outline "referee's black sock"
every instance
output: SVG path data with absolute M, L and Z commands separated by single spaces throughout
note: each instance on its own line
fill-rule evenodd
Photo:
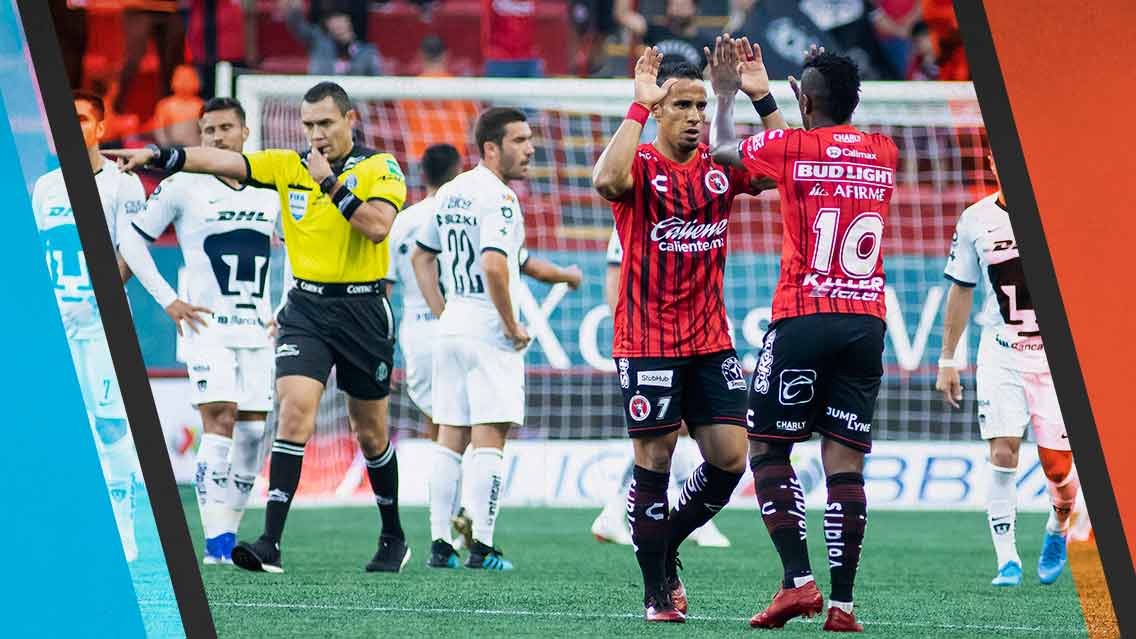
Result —
M 286 518 L 300 479 L 304 453 L 304 444 L 276 438 L 271 449 L 269 476 L 269 488 L 266 507 L 264 536 L 279 545 L 284 527 Z
M 388 441 L 388 447 L 377 457 L 366 457 L 366 463 L 368 475 L 380 513 L 382 524 L 382 534 L 404 539 L 405 537 L 400 521 L 398 507 L 398 470 L 397 457 L 392 442 Z

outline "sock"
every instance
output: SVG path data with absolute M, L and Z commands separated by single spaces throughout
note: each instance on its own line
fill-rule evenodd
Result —
M 669 482 L 669 473 L 656 472 L 636 465 L 633 471 L 634 476 L 631 488 L 628 494 L 627 509 L 634 550 L 642 573 L 646 598 L 663 589 L 665 576 L 665 562 L 667 550 L 668 522 L 667 490 Z
M 237 532 L 257 476 L 260 472 L 264 458 L 260 451 L 266 425 L 263 420 L 255 421 L 237 421 L 234 428 L 230 460 L 229 480 L 225 493 L 225 520 L 224 532 L 233 533 Z
M 493 536 L 498 513 L 502 486 L 503 464 L 503 450 L 494 448 L 475 448 L 471 454 L 470 480 L 472 499 L 469 505 L 473 521 L 473 538 L 489 546 L 493 546 Z
M 304 444 L 277 439 L 273 443 L 270 460 L 269 477 L 269 488 L 266 507 L 264 537 L 277 544 L 280 543 L 286 518 L 300 479 L 304 453 Z
M 388 441 L 388 445 L 385 451 L 375 458 L 366 458 L 367 473 L 375 496 L 375 501 L 378 506 L 382 523 L 381 535 L 406 539 L 400 522 L 398 503 L 398 471 L 397 456 L 392 442 Z
M 731 473 L 706 462 L 695 469 L 686 482 L 677 505 L 669 515 L 670 522 L 668 540 L 668 549 L 673 553 L 689 534 L 706 523 L 724 507 L 729 501 L 734 489 L 742 477 L 742 473 Z
M 813 579 L 808 558 L 804 492 L 786 455 L 766 455 L 750 459 L 754 480 L 755 492 L 762 518 L 783 564 L 784 571 L 783 586 L 787 588 L 799 587 Z
M 1067 534 L 1069 521 L 1080 487 L 1079 478 L 1074 466 L 1066 478 L 1060 483 L 1048 481 L 1052 507 L 1047 521 L 1046 530 L 1051 533 L 1060 534 Z
M 462 466 L 462 455 L 440 445 L 435 445 L 434 464 L 428 482 L 431 536 L 431 540 L 451 541 L 451 520 L 460 506 Z
M 214 538 L 223 533 L 225 526 L 223 506 L 228 482 L 229 470 L 229 455 L 233 440 L 220 434 L 205 433 L 202 437 L 196 456 L 196 465 L 195 484 L 201 521 L 206 539 Z
M 823 524 L 831 577 L 831 588 L 830 601 L 851 604 L 854 582 L 860 557 L 866 524 L 866 499 L 863 474 L 857 472 L 836 473 L 827 478 L 828 498 Z
M 988 521 L 995 550 L 998 568 L 1010 561 L 1016 561 L 1020 565 L 1021 561 L 1016 548 L 1015 528 L 1017 495 L 1016 478 L 1017 470 L 990 464 L 991 480 L 987 504 Z
M 128 431 L 124 436 L 109 444 L 103 444 L 102 456 L 111 503 L 117 526 L 125 548 L 134 546 L 135 475 L 136 457 L 133 442 Z

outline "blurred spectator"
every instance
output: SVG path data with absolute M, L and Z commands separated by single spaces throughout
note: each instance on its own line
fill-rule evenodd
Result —
M 439 36 L 431 34 L 423 38 L 419 50 L 421 69 L 419 75 L 423 77 L 446 77 L 452 75 L 447 65 L 448 61 L 448 53 L 442 40 Z
M 862 78 L 866 80 L 890 80 L 902 78 L 907 68 L 898 69 L 893 67 L 876 37 L 875 29 L 869 17 L 871 6 L 867 0 L 800 0 L 800 8 L 821 29 L 828 33 L 837 44 L 837 51 L 852 58 L 858 64 Z
M 614 0 L 573 0 L 571 8 L 571 16 L 574 27 L 572 45 L 574 74 L 585 77 L 599 75 L 606 63 L 606 44 L 611 34 L 615 32 Z
M 914 25 L 922 18 L 922 8 L 919 0 L 873 0 L 876 9 L 870 15 L 880 45 L 892 68 L 899 73 L 900 78 L 905 77 L 911 64 L 912 56 L 912 32 Z
M 158 96 L 163 97 L 170 94 L 170 82 L 175 68 L 183 62 L 185 43 L 185 22 L 178 10 L 178 0 L 121 0 L 123 10 L 122 19 L 124 43 L 124 60 L 118 83 L 120 91 L 113 106 L 115 111 L 121 112 L 142 58 L 151 39 L 155 41 L 159 62 L 159 75 Z
M 191 0 L 187 39 L 198 71 L 201 84 L 201 95 L 215 96 L 215 83 L 214 64 L 222 61 L 252 67 L 256 58 L 255 35 L 255 13 L 250 13 L 252 19 L 244 20 L 245 11 L 255 9 L 255 0 Z
M 618 21 L 634 35 L 642 40 L 645 45 L 657 47 L 665 58 L 673 56 L 684 60 L 700 69 L 704 69 L 707 64 L 703 51 L 704 46 L 712 48 L 717 33 L 698 28 L 696 21 L 698 13 L 698 0 L 666 0 L 664 24 L 649 24 L 643 16 L 630 8 L 630 0 L 617 0 L 618 4 L 615 13 Z
M 407 154 L 411 157 L 419 157 L 431 144 L 449 144 L 463 150 L 470 141 L 468 125 L 476 120 L 479 109 L 475 102 L 464 100 L 415 100 L 400 100 L 398 109 L 403 115 L 406 125 Z M 419 77 L 449 77 L 453 75 L 447 65 L 449 57 L 442 39 L 435 35 L 427 35 L 420 44 L 421 70 Z
M 921 21 L 914 25 L 912 32 L 913 54 L 906 78 L 910 80 L 938 80 L 940 73 L 936 60 L 935 46 L 927 24 Z
M 923 15 L 929 29 L 936 53 L 935 61 L 939 68 L 939 80 L 968 80 L 970 76 L 962 40 L 952 0 L 923 0 Z
M 802 11 L 798 2 L 781 2 L 758 2 L 751 6 L 742 26 L 734 35 L 747 37 L 761 46 L 764 63 L 771 78 L 784 79 L 791 75 L 800 75 L 805 52 L 812 43 L 830 50 L 839 50 L 835 40 Z
M 357 39 L 350 15 L 343 11 L 333 10 L 323 15 L 321 26 L 307 22 L 302 12 L 300 0 L 281 0 L 280 5 L 285 14 L 286 25 L 296 38 L 305 44 L 309 56 L 308 73 L 315 75 L 362 75 L 375 76 L 382 75 L 382 64 L 377 48 L 371 43 Z
M 534 42 L 535 0 L 481 0 L 482 12 L 482 46 L 485 63 L 484 74 L 489 77 L 539 77 L 543 75 L 543 61 L 538 58 Z
M 120 92 L 117 80 L 113 78 L 97 78 L 92 80 L 92 92 L 103 97 L 105 107 L 104 122 L 105 126 L 104 141 L 122 141 L 138 132 L 140 125 L 140 119 L 138 115 L 129 113 L 125 114 L 117 112 L 113 107 Z
M 382 5 L 386 3 L 373 0 L 309 0 L 308 20 L 309 24 L 321 24 L 326 17 L 333 13 L 345 14 L 349 16 L 357 38 L 362 41 L 367 41 L 370 4 Z
M 83 59 L 87 44 L 87 15 L 85 9 L 70 6 L 69 0 L 50 0 L 50 8 L 57 36 L 61 44 L 66 45 L 61 47 L 67 74 L 73 89 L 81 88 L 83 79 Z
M 173 94 L 159 101 L 156 107 L 152 124 L 156 140 L 161 146 L 196 146 L 200 144 L 200 136 L 197 124 L 204 102 L 200 95 L 200 83 L 198 75 L 194 67 L 189 65 L 181 65 L 175 70 L 172 81 Z

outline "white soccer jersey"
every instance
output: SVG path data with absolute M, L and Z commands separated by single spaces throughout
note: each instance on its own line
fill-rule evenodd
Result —
M 1008 213 L 997 201 L 997 192 L 966 208 L 958 221 L 945 273 L 947 278 L 964 287 L 975 287 L 980 280 L 984 286 L 984 299 L 982 308 L 976 319 L 984 329 L 979 355 L 979 365 L 992 364 L 1027 372 L 1048 372 L 1048 364 L 1029 291 L 1026 285 L 1020 256 Z
M 623 258 L 623 248 L 619 239 L 617 230 L 613 228 L 608 244 L 606 254 L 606 260 L 609 266 L 620 266 Z
M 437 191 L 434 216 L 420 228 L 416 243 L 424 249 L 437 254 L 440 265 L 442 288 L 446 296 L 446 307 L 439 321 L 439 334 L 476 336 L 495 341 L 503 341 L 503 330 L 498 313 L 490 298 L 480 258 L 484 251 L 498 251 L 506 256 L 511 290 L 520 284 L 520 270 L 528 256 L 524 246 L 525 233 L 522 211 L 515 193 L 487 168 L 480 164 L 472 170 L 463 173 Z M 517 298 L 513 295 L 514 315 L 518 313 Z
M 194 334 L 193 338 L 228 347 L 257 348 L 268 346 L 270 341 L 265 328 L 272 317 L 269 280 L 271 241 L 279 214 L 279 198 L 275 191 L 246 186 L 234 189 L 213 175 L 182 173 L 165 178 L 151 196 L 144 211 L 133 220 L 134 232 L 140 232 L 152 241 L 173 223 L 185 263 L 185 302 L 212 310 L 213 316 L 206 329 Z
M 436 198 L 431 196 L 405 209 L 397 215 L 388 235 L 388 243 L 390 258 L 390 265 L 386 279 L 399 284 L 401 288 L 402 310 L 402 321 L 428 315 L 430 311 L 418 285 L 412 265 L 411 258 L 419 230 L 423 224 L 430 221 L 436 205 Z
M 36 181 L 33 191 L 33 210 L 46 255 L 46 259 L 67 333 L 74 338 L 101 338 L 103 334 L 83 249 L 81 244 L 61 169 L 56 169 L 42 176 Z M 120 171 L 115 163 L 107 160 L 94 175 L 108 229 L 113 244 L 117 248 L 119 232 L 129 226 L 129 220 L 144 208 L 145 192 L 141 182 L 136 175 Z

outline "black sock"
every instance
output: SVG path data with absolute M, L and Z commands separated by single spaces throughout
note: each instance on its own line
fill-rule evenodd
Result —
M 692 532 L 706 523 L 729 502 L 734 489 L 742 477 L 742 473 L 730 473 L 704 461 L 691 475 L 684 486 L 678 504 L 670 514 L 670 523 L 668 539 L 668 549 L 673 553 L 678 547 Z
M 756 495 L 762 518 L 784 566 L 784 588 L 796 587 L 795 578 L 811 575 L 807 549 L 804 493 L 787 456 L 767 455 L 751 459 Z
M 864 487 L 864 479 L 861 473 L 850 472 L 830 475 L 827 479 L 828 501 L 823 520 L 832 583 L 830 600 L 848 603 L 852 602 L 853 587 L 860 557 L 866 524 L 866 497 Z
M 304 453 L 304 444 L 276 438 L 271 449 L 269 476 L 269 488 L 266 508 L 264 537 L 278 544 L 281 540 L 286 518 L 300 479 Z
M 667 551 L 668 516 L 667 490 L 669 483 L 669 473 L 652 471 L 636 465 L 633 471 L 633 480 L 628 495 L 628 516 L 636 557 L 640 566 L 645 586 L 645 598 L 663 589 L 665 573 L 665 559 Z
M 392 442 L 388 441 L 388 445 L 385 451 L 376 458 L 366 457 L 366 463 L 368 476 L 375 496 L 375 500 L 380 512 L 382 523 L 382 535 L 391 536 L 401 539 L 406 539 L 400 523 L 398 504 L 398 472 L 397 457 Z

